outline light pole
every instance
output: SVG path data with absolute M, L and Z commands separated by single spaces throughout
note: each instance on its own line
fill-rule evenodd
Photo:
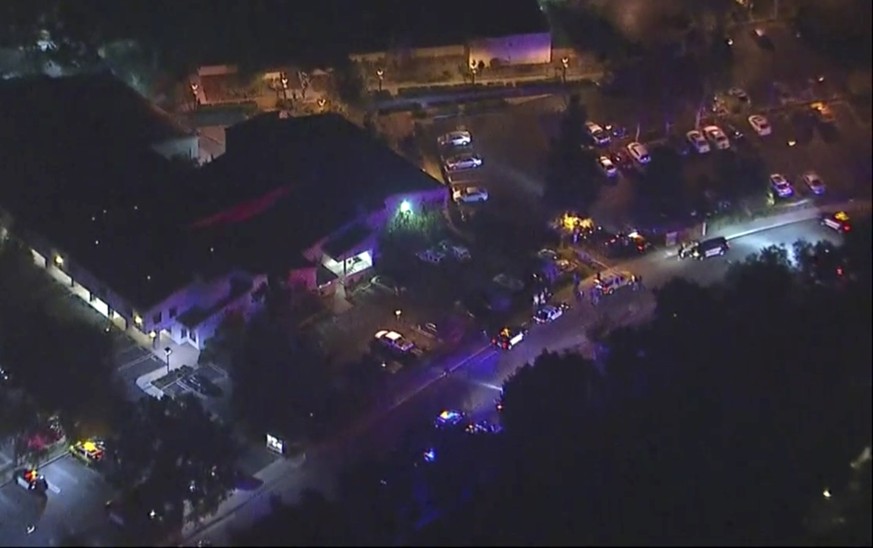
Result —
M 398 309 L 397 308 L 394 312 L 396 320 L 397 320 L 398 324 L 400 323 L 400 319 L 402 315 L 402 310 Z
M 198 92 L 199 86 L 196 82 L 191 82 L 190 84 L 190 88 L 192 93 L 195 106 L 199 104 L 198 96 Z
M 469 66 L 470 66 L 471 80 L 472 85 L 475 85 L 476 81 L 476 76 L 478 69 L 477 63 L 473 60 L 471 60 Z
M 376 73 L 378 80 L 379 91 L 380 93 L 383 89 L 384 71 L 381 67 L 376 70 Z
M 561 60 L 562 78 L 562 82 L 566 84 L 567 70 L 568 72 L 569 62 L 569 58 L 564 56 Z
M 167 374 L 171 373 L 170 372 L 170 356 L 173 352 L 171 348 L 169 346 L 164 348 L 164 350 L 166 358 Z
M 288 86 L 289 81 L 286 73 L 280 73 L 280 81 L 282 88 L 283 94 L 283 98 L 286 102 L 288 98 L 287 94 Z

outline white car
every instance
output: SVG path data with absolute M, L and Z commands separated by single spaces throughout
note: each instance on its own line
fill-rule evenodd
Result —
M 701 132 L 697 130 L 691 130 L 686 133 L 686 138 L 688 141 L 698 154 L 704 154 L 709 152 L 710 148 L 709 144 Z
M 433 264 L 440 264 L 445 258 L 445 254 L 432 249 L 428 249 L 423 251 L 418 252 L 416 255 L 419 259 L 425 262 Z
M 544 305 L 539 308 L 534 315 L 534 320 L 538 323 L 543 324 L 553 322 L 562 316 L 564 311 L 564 307 L 552 305 Z
M 602 155 L 597 158 L 597 162 L 599 167 L 605 176 L 610 177 L 615 177 L 618 173 L 618 169 L 609 157 L 604 155 Z
M 721 150 L 726 150 L 730 148 L 730 142 L 727 136 L 722 129 L 714 125 L 704 127 L 703 132 L 707 139 L 712 142 L 716 149 Z
M 812 193 L 819 196 L 824 194 L 826 189 L 824 182 L 816 172 L 810 171 L 802 174 L 802 180 Z
M 483 188 L 474 186 L 467 186 L 469 187 L 455 188 L 452 193 L 453 199 L 456 203 L 475 203 L 486 202 L 489 197 L 487 190 Z
M 472 145 L 472 135 L 467 131 L 453 131 L 439 137 L 437 141 L 441 147 L 451 146 L 459 147 Z
M 414 344 L 410 341 L 406 339 L 399 333 L 395 331 L 381 330 L 375 334 L 375 341 L 387 349 L 404 353 L 410 352 L 414 348 Z
M 595 123 L 591 122 L 586 122 L 585 124 L 587 132 L 596 145 L 601 146 L 609 144 L 610 140 L 610 136 L 602 127 Z
M 445 160 L 445 167 L 447 171 L 452 171 L 477 168 L 481 166 L 483 162 L 482 158 L 476 154 L 466 154 L 462 155 L 458 155 L 450 157 Z
M 650 164 L 651 158 L 647 149 L 642 143 L 636 142 L 631 142 L 626 147 L 630 155 L 638 164 L 643 165 Z
M 749 116 L 748 121 L 750 125 L 755 131 L 759 136 L 767 136 L 772 133 L 772 129 L 766 117 L 760 114 L 757 114 Z
M 794 192 L 794 190 L 790 182 L 782 175 L 778 173 L 775 173 L 770 175 L 769 179 L 771 187 L 778 197 L 785 198 L 792 196 Z

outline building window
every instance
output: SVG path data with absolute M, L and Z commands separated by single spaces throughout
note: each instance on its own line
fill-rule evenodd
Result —
M 153 324 L 157 325 L 161 323 L 162 319 L 162 311 L 160 311 L 153 315 Z
M 195 343 L 197 342 L 197 338 L 196 333 L 193 329 L 190 333 L 190 340 Z
M 177 315 L 177 307 L 173 307 L 169 309 L 169 316 L 171 319 L 176 317 Z
M 181 339 L 186 339 L 188 336 L 188 330 L 185 328 L 181 328 L 180 333 Z

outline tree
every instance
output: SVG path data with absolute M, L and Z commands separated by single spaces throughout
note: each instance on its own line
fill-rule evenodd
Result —
M 314 433 L 313 429 L 330 417 L 333 392 L 329 375 L 319 354 L 301 339 L 290 337 L 285 330 L 261 316 L 252 320 L 247 328 L 241 352 L 235 356 L 230 371 L 234 386 L 233 403 L 238 415 L 248 426 L 253 435 L 260 437 L 267 432 L 278 433 L 293 437 Z
M 81 317 L 65 300 L 64 289 L 49 279 L 44 272 L 34 264 L 31 252 L 14 240 L 7 240 L 0 251 L 0 356 L 23 390 L 46 416 L 59 414 L 66 431 L 71 437 L 82 431 L 106 431 L 106 418 L 112 416 L 117 394 L 114 377 L 108 360 L 113 354 L 111 335 Z
M 120 487 L 140 487 L 142 492 L 162 499 L 171 510 L 169 522 L 180 523 L 187 510 L 195 518 L 210 515 L 233 489 L 236 478 L 235 463 L 239 450 L 229 429 L 213 419 L 192 394 L 180 399 L 164 398 L 143 398 L 128 407 L 117 418 L 114 425 L 115 434 L 111 441 L 110 478 Z
M 559 122 L 558 135 L 553 139 L 549 153 L 549 169 L 546 180 L 546 198 L 552 203 L 566 205 L 569 201 L 578 205 L 577 209 L 587 210 L 596 199 L 599 191 L 599 180 L 596 174 L 593 155 L 582 152 L 584 133 L 584 125 L 587 119 L 587 110 L 580 100 L 579 94 L 572 94 L 566 109 Z

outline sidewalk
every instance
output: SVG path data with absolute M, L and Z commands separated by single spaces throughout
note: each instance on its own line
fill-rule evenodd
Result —
M 489 77 L 487 76 L 477 77 L 473 83 L 470 79 L 456 78 L 445 81 L 430 82 L 408 81 L 385 81 L 381 87 L 382 93 L 387 92 L 394 96 L 398 95 L 401 91 L 413 89 L 429 89 L 441 87 L 475 86 L 480 87 L 503 85 L 511 85 L 521 82 L 548 82 L 553 83 L 563 81 L 561 75 L 555 76 L 551 70 L 545 70 L 540 74 L 525 74 L 510 76 Z M 603 77 L 604 72 L 600 70 L 592 71 L 568 70 L 565 80 L 569 83 L 587 80 L 598 80 Z M 379 87 L 370 86 L 367 91 L 371 93 L 379 92 Z

